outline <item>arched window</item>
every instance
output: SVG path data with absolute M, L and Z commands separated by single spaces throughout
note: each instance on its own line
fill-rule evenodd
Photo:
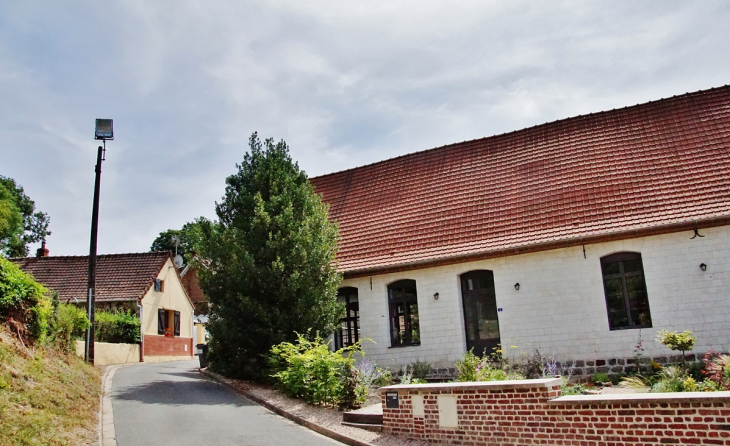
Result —
M 334 334 L 334 344 L 335 350 L 355 344 L 360 338 L 359 313 L 358 290 L 353 287 L 345 287 L 338 290 L 338 299 L 345 305 L 345 314 L 341 321 L 340 327 Z
M 638 328 L 648 328 L 652 326 L 651 318 L 641 255 L 639 253 L 623 252 L 601 258 L 601 265 L 610 330 Z
M 413 345 L 420 345 L 420 332 L 416 286 L 416 280 L 401 280 L 388 285 L 388 296 L 390 312 L 390 321 L 391 343 L 391 347 L 397 347 Z

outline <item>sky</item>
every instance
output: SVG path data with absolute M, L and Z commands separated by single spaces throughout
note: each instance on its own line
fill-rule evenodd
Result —
M 215 203 L 223 196 L 226 177 L 236 172 L 252 133 L 288 142 L 293 159 L 312 177 L 452 143 L 495 135 L 573 116 L 618 108 L 730 83 L 730 1 L 469 1 L 325 1 L 315 0 L 239 1 L 133 0 L 41 2 L 0 2 L 0 175 L 14 178 L 51 220 L 48 247 L 53 255 L 88 255 L 97 142 L 93 139 L 95 118 L 113 118 L 115 140 L 108 142 L 101 182 L 98 253 L 146 252 L 158 234 L 201 216 L 215 218 Z

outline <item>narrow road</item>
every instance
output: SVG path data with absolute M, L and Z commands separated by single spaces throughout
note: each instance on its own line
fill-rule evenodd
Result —
M 118 446 L 143 445 L 207 446 L 218 445 L 262 445 L 333 446 L 342 444 L 320 435 L 274 414 L 239 395 L 222 385 L 203 376 L 197 371 L 197 360 L 176 362 L 141 364 L 117 369 L 114 375 L 112 385 L 112 403 L 117 442 Z

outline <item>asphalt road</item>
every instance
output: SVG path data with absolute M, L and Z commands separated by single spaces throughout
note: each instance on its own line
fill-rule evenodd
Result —
M 330 446 L 342 444 L 311 431 L 272 413 L 239 395 L 224 386 L 201 375 L 197 370 L 197 360 L 174 362 L 141 364 L 117 369 L 113 377 L 112 388 L 112 404 L 117 443 L 119 446 L 140 445 L 173 445 L 177 446 L 192 445 L 200 446 L 217 445 L 263 445 Z

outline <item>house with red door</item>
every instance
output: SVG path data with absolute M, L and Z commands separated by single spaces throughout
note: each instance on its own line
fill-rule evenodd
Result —
M 695 351 L 730 351 L 730 155 L 730 86 L 724 86 L 633 106 L 560 120 L 509 133 L 439 147 L 311 179 L 313 186 L 329 206 L 330 218 L 339 224 L 341 240 L 336 261 L 344 277 L 339 297 L 348 307 L 335 339 L 339 347 L 366 337 L 375 341 L 363 343 L 366 354 L 381 366 L 394 367 L 425 360 L 435 369 L 450 367 L 468 349 L 480 353 L 501 349 L 507 357 L 537 351 L 562 361 L 575 361 L 577 375 L 630 370 L 638 341 L 643 341 L 644 357 L 663 357 L 672 353 L 654 341 L 658 329 L 691 330 L 698 339 Z

